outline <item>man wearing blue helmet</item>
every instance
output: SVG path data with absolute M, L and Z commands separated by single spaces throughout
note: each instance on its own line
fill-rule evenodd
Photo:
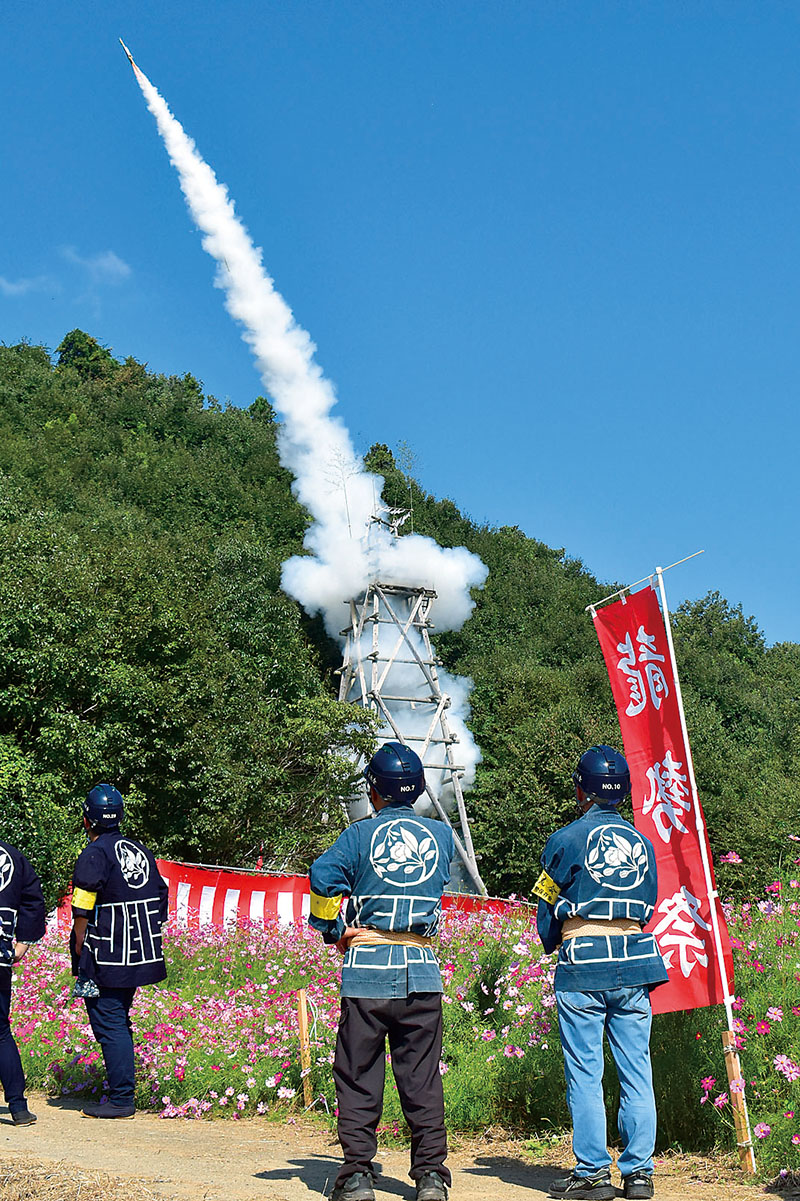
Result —
M 418 754 L 400 742 L 388 742 L 377 751 L 364 772 L 376 817 L 350 825 L 310 869 L 311 897 L 310 924 L 344 955 L 341 990 L 342 1004 L 333 1071 L 338 1101 L 338 1136 L 345 1156 L 330 1201 L 374 1201 L 373 1183 L 377 1125 L 382 1111 L 387 1037 L 400 1101 L 411 1132 L 411 1176 L 416 1184 L 416 1201 L 446 1201 L 450 1175 L 445 1165 L 447 1150 L 440 1065 L 442 1040 L 441 973 L 431 944 L 438 928 L 442 894 L 449 878 L 454 846 L 452 830 L 443 822 L 416 815 L 412 805 L 425 789 L 424 769 Z M 343 916 L 340 911 L 343 894 L 348 897 Z
M 580 818 L 550 836 L 541 857 L 542 871 L 533 891 L 540 898 L 536 921 L 546 953 L 559 949 L 554 983 L 576 1162 L 571 1174 L 552 1183 L 551 1196 L 608 1201 L 617 1195 L 611 1180 L 603 1089 L 603 1034 L 607 1036 L 620 1078 L 619 1132 L 625 1145 L 617 1163 L 627 1201 L 644 1201 L 654 1195 L 652 1178 L 656 1120 L 649 1047 L 651 1012 L 649 989 L 668 978 L 654 937 L 641 929 L 651 918 L 657 897 L 656 865 L 652 843 L 617 813 L 617 807 L 630 791 L 630 773 L 625 758 L 610 746 L 598 745 L 584 752 L 573 775 Z
M 161 981 L 166 975 L 160 930 L 168 915 L 168 886 L 160 875 L 153 854 L 137 840 L 121 834 L 119 828 L 125 804 L 116 787 L 102 783 L 91 790 L 83 806 L 83 822 L 89 841 L 79 857 L 73 873 L 71 950 L 73 954 L 73 972 L 78 978 L 74 993 L 84 998 L 93 1033 L 102 1047 L 108 1082 L 108 1102 L 83 1108 L 86 1117 L 128 1119 L 135 1115 L 134 1047 L 129 1013 L 137 987 Z

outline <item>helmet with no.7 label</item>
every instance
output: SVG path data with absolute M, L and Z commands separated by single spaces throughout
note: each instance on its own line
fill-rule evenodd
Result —
M 412 805 L 425 789 L 425 781 L 423 764 L 417 753 L 407 746 L 397 741 L 391 741 L 386 743 L 376 751 L 363 773 L 367 781 L 383 799 L 397 801 Z

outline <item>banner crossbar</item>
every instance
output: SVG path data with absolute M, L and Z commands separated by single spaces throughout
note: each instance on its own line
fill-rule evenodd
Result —
M 584 611 L 592 613 L 601 606 L 630 592 L 639 585 L 653 580 L 657 572 L 665 572 L 686 562 L 704 553 L 702 549 L 677 561 L 665 568 L 658 568 L 652 573 L 618 590 L 596 602 L 586 606 Z

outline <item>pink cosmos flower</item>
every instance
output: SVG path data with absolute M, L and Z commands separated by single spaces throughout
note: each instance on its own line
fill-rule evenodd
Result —
M 728 1094 L 725 1092 L 721 1093 L 714 1099 L 713 1104 L 715 1107 L 720 1108 L 724 1107 L 728 1102 Z
M 800 1144 L 800 1134 L 793 1134 L 791 1140 L 791 1142 L 796 1145 Z
M 769 1033 L 771 1028 L 769 1022 L 765 1020 L 761 1020 L 756 1025 L 756 1032 L 763 1035 Z
M 780 1007 L 769 1007 L 766 1014 L 767 1019 L 774 1022 L 783 1022 L 783 1009 Z
M 758 1123 L 755 1128 L 754 1132 L 756 1137 L 760 1139 L 765 1139 L 771 1132 L 771 1127 L 765 1123 Z
M 523 1057 L 525 1053 L 523 1049 L 513 1044 L 504 1046 L 503 1052 L 504 1056 L 509 1058 L 514 1057 L 519 1058 Z
M 730 851 L 720 857 L 720 863 L 740 864 L 744 861 L 742 859 L 735 851 Z
M 738 1078 L 731 1081 L 729 1086 L 731 1093 L 742 1094 L 745 1090 L 745 1082 L 742 1078 Z
M 716 1079 L 709 1076 L 702 1079 L 701 1082 L 701 1086 L 705 1091 L 709 1091 L 713 1088 L 716 1083 Z

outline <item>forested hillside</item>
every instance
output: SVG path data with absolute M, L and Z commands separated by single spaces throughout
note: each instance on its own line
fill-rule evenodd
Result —
M 263 397 L 245 411 L 205 398 L 195 378 L 157 376 L 131 358 L 119 362 L 87 335 L 73 330 L 53 357 L 36 345 L 0 347 L 0 835 L 28 849 L 52 895 L 65 885 L 80 840 L 80 799 L 91 784 L 107 778 L 129 793 L 130 827 L 164 855 L 253 867 L 262 846 L 264 861 L 301 868 L 343 821 L 340 803 L 353 785 L 353 757 L 371 746 L 371 721 L 358 709 L 335 702 L 338 649 L 280 588 L 280 564 L 300 549 L 306 521 L 277 458 L 275 415 Z M 609 591 L 574 560 L 508 526 L 496 530 L 471 523 L 451 502 L 424 494 L 384 446 L 374 446 L 367 464 L 386 476 L 386 500 L 413 509 L 414 528 L 448 546 L 463 544 L 481 556 L 491 573 L 463 630 L 437 637 L 437 646 L 448 667 L 475 680 L 471 726 L 485 757 L 469 800 L 483 876 L 494 892 L 529 892 L 544 837 L 572 813 L 570 776 L 578 754 L 589 741 L 620 741 L 608 681 L 585 605 Z M 766 646 L 755 621 L 716 594 L 677 612 L 676 642 L 700 784 L 715 851 L 738 850 L 745 863 L 722 870 L 723 888 L 744 888 L 788 853 L 799 822 L 795 785 L 800 773 L 800 645 Z

